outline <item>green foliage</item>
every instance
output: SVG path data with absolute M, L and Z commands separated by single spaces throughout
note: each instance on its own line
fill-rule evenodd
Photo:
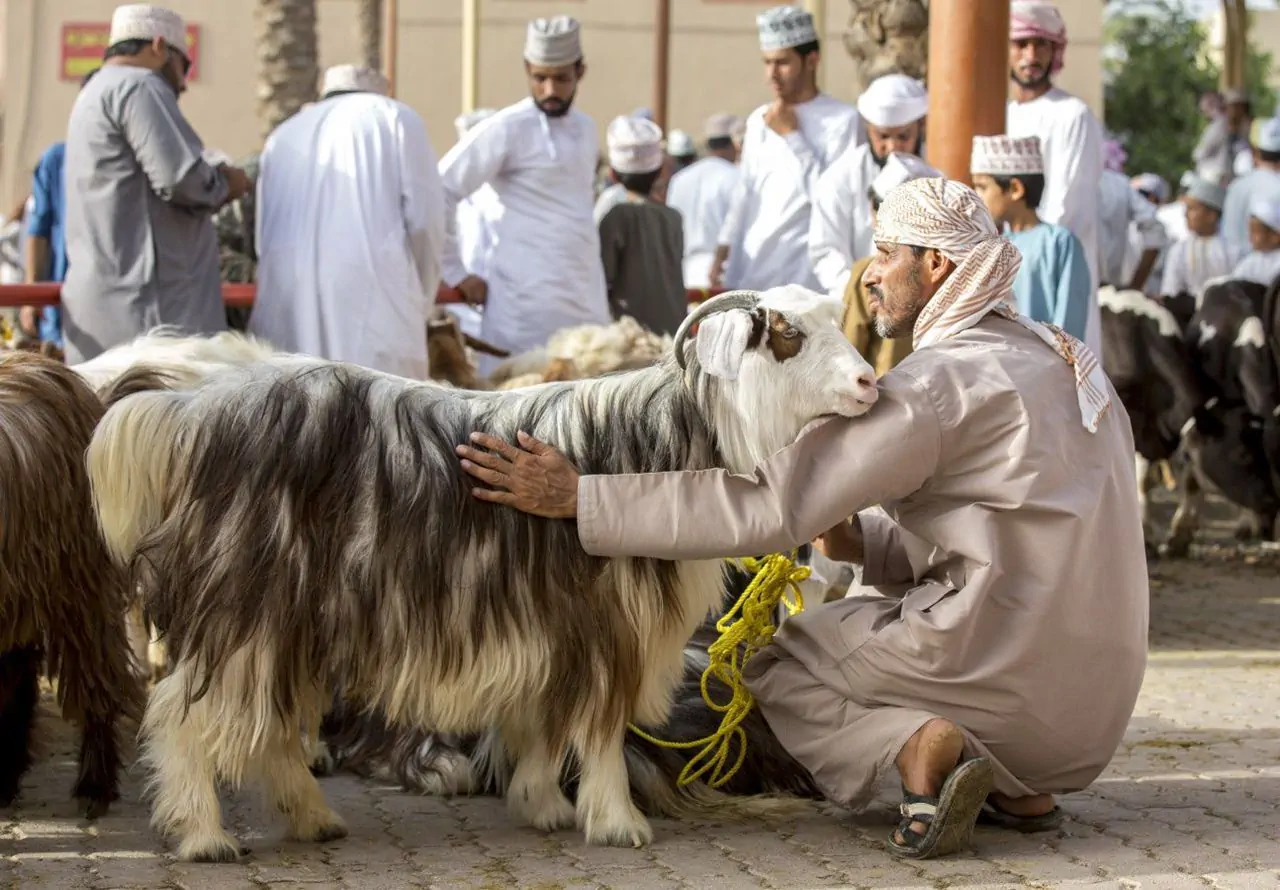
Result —
M 1219 69 L 1208 57 L 1208 36 L 1204 25 L 1188 16 L 1180 4 L 1165 0 L 1144 0 L 1140 3 L 1114 3 L 1119 8 L 1106 24 L 1111 51 L 1106 62 L 1106 127 L 1126 145 L 1129 172 L 1156 172 L 1172 184 L 1192 165 L 1191 155 L 1208 120 L 1199 113 L 1199 96 L 1218 87 Z M 1276 97 L 1266 80 L 1272 63 L 1269 54 L 1259 53 L 1251 45 L 1246 62 L 1246 79 L 1256 118 L 1275 114 Z

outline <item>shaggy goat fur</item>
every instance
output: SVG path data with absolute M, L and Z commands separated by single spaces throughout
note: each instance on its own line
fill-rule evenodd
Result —
M 862 413 L 869 367 L 838 333 L 829 301 L 804 291 L 823 307 L 801 324 L 762 306 L 749 313 L 748 361 L 734 387 L 782 374 L 783 391 L 754 384 L 751 398 L 788 399 L 788 409 L 762 419 L 758 403 L 729 404 L 729 383 L 702 372 L 694 355 L 629 374 L 500 394 L 457 391 L 335 363 L 291 357 L 216 374 L 188 391 L 136 393 L 109 408 L 87 453 L 99 521 L 113 555 L 129 562 L 154 621 L 166 632 L 175 667 L 154 689 L 144 720 L 145 759 L 156 773 L 155 823 L 178 834 L 180 858 L 233 859 L 240 845 L 222 829 L 215 783 L 260 778 L 300 839 L 331 839 L 346 833 L 307 768 L 299 727 L 316 725 L 332 694 L 383 713 L 391 723 L 464 733 L 496 728 L 517 763 L 507 789 L 508 804 L 535 826 L 548 829 L 579 823 L 591 843 L 643 844 L 653 832 L 629 798 L 622 742 L 627 720 L 660 725 L 683 670 L 683 645 L 720 596 L 721 560 L 602 559 L 582 552 L 574 522 L 542 520 L 474 500 L 453 450 L 475 429 L 509 440 L 521 429 L 558 444 L 585 474 L 731 467 L 741 473 L 794 438 L 807 421 L 834 410 Z M 583 765 L 575 810 L 558 786 L 559 769 L 571 750 Z M 771 370 L 796 357 L 811 337 L 816 351 L 791 374 Z M 797 377 L 800 373 L 830 374 L 827 388 Z
M 31 352 L 0 353 L 0 807 L 10 804 L 30 763 L 31 734 L 38 700 L 38 680 L 43 665 L 54 680 L 63 717 L 81 728 L 79 773 L 73 792 L 90 818 L 104 814 L 117 797 L 120 760 L 119 721 L 141 719 L 143 694 L 131 663 L 125 632 L 126 575 L 108 555 L 97 530 L 83 456 L 103 409 L 93 392 L 61 362 Z

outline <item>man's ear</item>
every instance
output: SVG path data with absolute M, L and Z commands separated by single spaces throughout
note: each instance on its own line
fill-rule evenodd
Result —
M 954 263 L 937 249 L 931 248 L 926 251 L 925 258 L 926 267 L 930 281 L 935 287 L 948 277 L 955 267 Z

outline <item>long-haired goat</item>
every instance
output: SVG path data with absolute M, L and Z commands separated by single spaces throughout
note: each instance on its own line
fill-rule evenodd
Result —
M 30 747 L 42 666 L 54 680 L 63 716 L 81 730 L 79 774 L 73 792 L 90 818 L 104 814 L 118 795 L 120 752 L 119 721 L 141 719 L 143 693 L 130 661 L 125 632 L 126 574 L 107 554 L 95 521 L 83 456 L 103 409 L 92 390 L 60 361 L 31 352 L 0 353 L 0 806 L 7 806 L 15 797 L 31 760 Z
M 557 444 L 588 474 L 719 468 L 746 473 L 820 415 L 862 415 L 875 399 L 874 372 L 838 330 L 839 302 L 797 287 L 764 293 L 731 293 L 704 304 L 682 327 L 673 358 L 640 371 L 503 393 L 468 392 L 413 382 L 348 365 L 296 358 L 217 373 L 190 390 L 130 394 L 108 410 L 86 454 L 99 520 L 111 552 L 129 562 L 157 624 L 166 629 L 174 667 L 152 692 L 144 720 L 144 759 L 155 772 L 154 824 L 178 836 L 181 859 L 226 860 L 240 855 L 240 845 L 221 825 L 216 783 L 260 779 L 300 840 L 333 839 L 347 831 L 306 766 L 299 727 L 317 725 L 335 687 L 345 699 L 380 711 L 393 723 L 461 732 L 497 729 L 516 763 L 506 797 L 516 813 L 545 830 L 579 823 L 589 842 L 638 845 L 652 838 L 651 827 L 629 798 L 622 739 L 628 720 L 661 725 L 683 671 L 683 645 L 721 596 L 722 560 L 602 559 L 583 552 L 573 522 L 544 520 L 477 502 L 453 451 L 475 429 L 510 439 L 521 429 Z M 571 749 L 583 767 L 575 808 L 559 789 L 558 770 Z M 692 324 L 701 322 L 695 343 L 684 342 Z

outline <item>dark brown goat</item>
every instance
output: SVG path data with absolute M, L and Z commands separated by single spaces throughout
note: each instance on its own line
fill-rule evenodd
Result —
M 104 814 L 118 795 L 121 719 L 140 720 L 144 694 L 131 664 L 124 623 L 127 587 L 123 570 L 113 564 L 101 540 L 93 509 L 83 456 L 104 407 L 90 388 L 61 362 L 35 352 L 17 351 L 0 354 L 0 807 L 13 801 L 31 761 L 30 747 L 42 666 L 55 681 L 62 716 L 81 730 L 79 775 L 73 792 L 89 819 Z

